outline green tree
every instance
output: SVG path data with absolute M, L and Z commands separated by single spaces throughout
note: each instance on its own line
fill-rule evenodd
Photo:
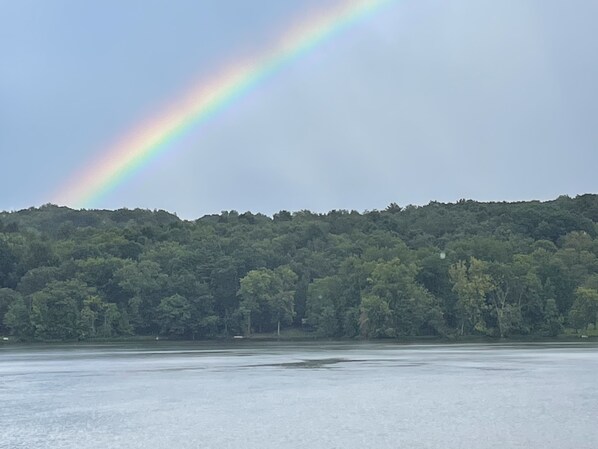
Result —
M 240 287 L 238 273 L 232 259 L 226 258 L 220 261 L 218 266 L 210 271 L 210 291 L 214 299 L 215 312 L 221 317 L 224 325 L 224 331 L 225 335 L 229 335 L 229 328 L 235 326 L 234 315 L 239 306 L 239 300 L 237 293 Z
M 0 335 L 5 334 L 9 334 L 23 338 L 27 338 L 31 337 L 31 329 L 29 316 L 29 312 L 24 299 L 20 293 L 10 289 L 0 289 Z
M 293 319 L 295 314 L 294 307 L 294 291 L 295 285 L 298 279 L 297 275 L 288 267 L 279 267 L 273 273 L 270 289 L 271 288 L 270 294 L 266 297 L 273 319 L 277 325 L 277 335 L 280 335 L 281 322 L 290 323 Z
M 22 276 L 17 286 L 17 290 L 26 296 L 34 293 L 44 288 L 48 284 L 53 281 L 63 280 L 59 268 L 43 266 L 41 267 L 35 268 L 28 271 Z
M 10 334 L 21 338 L 28 339 L 33 336 L 33 331 L 30 319 L 28 308 L 23 298 L 18 298 L 11 302 L 4 317 L 4 326 L 10 333 Z
M 389 307 L 390 321 L 386 335 L 421 335 L 428 323 L 429 313 L 436 308 L 432 295 L 424 288 L 415 281 L 417 270 L 416 264 L 403 264 L 397 257 L 386 262 L 380 262 L 372 265 L 371 275 L 368 279 L 369 286 L 364 290 L 370 293 L 386 302 Z
M 93 290 L 81 281 L 53 281 L 46 287 L 32 295 L 32 302 L 31 321 L 34 331 L 34 336 L 39 339 L 68 340 L 80 337 L 80 308 L 88 297 L 93 294 Z
M 5 288 L 0 288 L 0 335 L 3 335 L 7 329 L 3 323 L 6 314 L 9 308 L 12 303 L 21 299 L 21 295 L 17 292 L 11 289 Z
M 449 275 L 453 284 L 453 290 L 458 294 L 457 309 L 461 321 L 459 333 L 463 335 L 467 332 L 475 331 L 481 333 L 486 333 L 487 329 L 487 325 L 484 318 L 484 314 L 487 309 L 486 299 L 488 294 L 494 290 L 495 286 L 491 278 L 487 273 L 487 264 L 481 260 L 471 257 L 467 265 L 464 261 L 460 261 L 452 265 L 449 269 Z
M 176 294 L 161 300 L 158 309 L 158 317 L 160 324 L 162 333 L 169 335 L 183 336 L 190 331 L 192 324 L 191 320 L 192 316 L 191 305 L 187 299 L 180 295 Z
M 392 335 L 393 331 L 389 329 L 390 325 L 391 310 L 388 303 L 383 299 L 375 295 L 363 295 L 361 304 L 359 324 L 361 333 L 364 337 L 369 338 L 386 337 Z
M 165 293 L 169 293 L 167 288 L 168 276 L 161 271 L 159 266 L 156 262 L 144 260 L 140 262 L 129 262 L 115 272 L 114 279 L 123 293 L 131 324 L 136 332 L 145 334 L 159 331 L 157 316 L 157 308 Z
M 247 323 L 246 334 L 250 336 L 252 329 L 252 315 L 258 312 L 270 293 L 271 289 L 271 270 L 263 269 L 258 270 L 253 270 L 247 273 L 240 281 L 240 286 L 238 294 L 241 298 L 240 307 L 240 311 L 245 317 Z
M 307 307 L 307 322 L 309 326 L 315 329 L 320 335 L 328 337 L 341 336 L 341 325 L 340 321 L 341 311 L 338 306 L 339 302 L 338 294 L 341 290 L 341 282 L 338 276 L 332 276 L 319 279 L 317 279 L 308 286 Z
M 0 234 L 0 288 L 7 287 L 13 287 L 15 272 L 17 266 L 18 258 L 8 241 L 3 238 L 2 234 Z
M 251 315 L 259 311 L 262 315 L 269 315 L 277 326 L 277 332 L 280 333 L 280 325 L 282 321 L 288 322 L 292 321 L 294 314 L 294 286 L 297 281 L 297 275 L 287 267 L 280 267 L 276 270 L 262 269 L 250 271 L 240 282 L 239 294 L 241 298 L 241 309 L 247 320 L 247 335 L 251 333 Z
M 575 329 L 584 329 L 591 324 L 595 327 L 598 319 L 598 290 L 588 288 L 580 287 L 575 290 L 575 301 L 569 315 L 569 320 Z
M 82 308 L 79 316 L 80 324 L 79 323 L 80 331 L 80 335 L 82 338 L 91 337 L 95 337 L 97 334 L 97 321 L 103 310 L 104 304 L 102 300 L 97 296 L 89 296 L 83 300 L 83 308 Z
M 544 313 L 543 327 L 545 334 L 549 336 L 554 337 L 558 336 L 562 332 L 563 324 L 563 318 L 558 311 L 557 302 L 553 299 L 549 297 L 546 302 Z

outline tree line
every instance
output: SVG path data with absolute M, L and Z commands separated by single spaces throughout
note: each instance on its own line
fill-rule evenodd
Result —
M 563 196 L 548 202 L 486 203 L 464 200 L 451 204 L 432 202 L 424 207 L 389 205 L 386 209 L 362 212 L 339 210 L 322 213 L 282 211 L 271 216 L 227 211 L 189 222 L 165 211 L 133 210 L 77 210 L 51 205 L 0 214 L 0 334 L 24 340 L 75 340 L 140 335 L 165 335 L 172 338 L 191 339 L 278 332 L 292 327 L 319 337 L 399 338 L 409 336 L 459 337 L 557 336 L 567 329 L 584 332 L 596 328 L 598 313 L 598 194 L 573 197 Z

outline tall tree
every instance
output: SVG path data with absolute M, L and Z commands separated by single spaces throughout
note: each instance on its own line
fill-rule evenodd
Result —
M 486 271 L 488 267 L 486 263 L 472 256 L 467 263 L 464 261 L 460 261 L 452 265 L 449 269 L 449 275 L 453 284 L 453 290 L 458 294 L 457 308 L 461 324 L 459 331 L 460 335 L 473 331 L 480 333 L 486 333 L 487 329 L 487 325 L 484 316 L 487 306 L 486 300 L 489 293 L 495 289 L 495 285 Z

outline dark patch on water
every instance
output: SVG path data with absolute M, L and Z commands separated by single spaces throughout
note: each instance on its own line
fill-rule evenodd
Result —
M 334 367 L 335 365 L 349 363 L 357 363 L 366 366 L 376 366 L 382 364 L 387 364 L 391 362 L 396 362 L 396 359 L 358 359 L 336 358 L 325 358 L 323 359 L 305 359 L 300 361 L 250 365 L 246 367 L 269 367 L 305 369 L 329 369 Z M 395 364 L 392 366 L 403 367 L 416 367 L 424 365 L 424 363 L 413 362 L 415 363 L 405 362 L 407 363 Z
M 364 360 L 355 360 L 340 358 L 326 358 L 324 359 L 311 359 L 293 362 L 286 362 L 265 364 L 251 365 L 247 367 L 271 367 L 290 368 L 311 369 L 328 368 L 332 365 L 335 365 L 341 363 L 360 362 Z

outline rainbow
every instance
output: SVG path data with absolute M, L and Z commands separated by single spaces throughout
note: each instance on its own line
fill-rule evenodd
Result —
M 223 71 L 210 82 L 202 82 L 154 119 L 141 124 L 94 160 L 62 186 L 54 197 L 53 202 L 76 207 L 90 207 L 140 170 L 156 157 L 172 148 L 171 144 L 189 130 L 205 123 L 212 117 L 230 105 L 265 79 L 320 44 L 356 22 L 365 18 L 392 0 L 346 0 L 337 8 L 319 13 L 282 36 L 271 50 L 244 63 L 237 64 Z

